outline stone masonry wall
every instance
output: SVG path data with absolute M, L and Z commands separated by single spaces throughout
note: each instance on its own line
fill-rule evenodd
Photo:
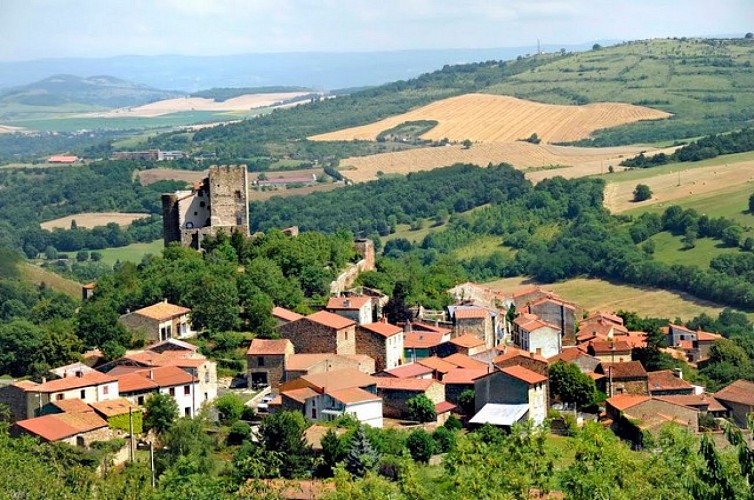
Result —
M 267 381 L 271 388 L 276 388 L 282 383 L 284 375 L 284 365 L 285 355 L 266 355 L 262 356 L 256 355 L 247 355 L 247 380 L 250 385 L 253 379 L 252 373 L 267 373 Z M 264 362 L 263 366 L 259 366 L 259 358 L 263 358 Z
M 387 339 L 370 331 L 357 326 L 355 331 L 356 339 L 356 354 L 362 354 L 367 355 L 373 358 L 375 362 L 375 371 L 379 372 L 386 369 L 387 359 L 387 355 L 385 343 Z
M 278 331 L 282 337 L 291 340 L 295 348 L 295 353 L 322 353 L 355 354 L 355 326 L 350 326 L 340 330 L 333 329 L 307 319 L 307 317 L 278 327 Z

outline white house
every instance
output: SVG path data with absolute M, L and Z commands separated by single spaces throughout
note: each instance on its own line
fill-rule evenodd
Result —
M 513 341 L 515 345 L 529 352 L 541 354 L 543 357 L 548 358 L 558 355 L 562 350 L 562 332 L 558 327 L 542 320 L 534 314 L 520 314 L 513 322 Z
M 321 394 L 308 387 L 282 392 L 283 407 L 298 406 L 308 419 L 315 421 L 333 421 L 343 415 L 350 415 L 362 423 L 378 428 L 383 427 L 382 399 L 373 393 L 356 387 L 329 391 Z
M 173 397 L 178 404 L 179 412 L 182 416 L 194 417 L 204 401 L 199 389 L 199 382 L 197 378 L 176 366 L 163 366 L 154 368 L 139 370 L 117 376 L 118 383 L 120 388 L 120 396 L 137 405 L 142 406 L 150 394 L 155 393 L 167 394 Z

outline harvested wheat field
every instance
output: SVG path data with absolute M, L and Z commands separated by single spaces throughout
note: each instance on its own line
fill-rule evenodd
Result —
M 9 134 L 16 133 L 25 132 L 28 130 L 27 129 L 20 127 L 11 126 L 5 125 L 0 125 L 0 134 Z
M 207 170 L 199 171 L 193 171 L 177 169 L 163 168 L 155 168 L 140 171 L 136 174 L 141 185 L 146 186 L 156 182 L 168 180 L 183 181 L 189 184 L 199 182 L 207 176 Z
M 408 121 L 435 120 L 439 124 L 421 136 L 425 139 L 436 140 L 447 138 L 452 141 L 460 142 L 469 139 L 475 142 L 509 142 L 528 138 L 535 132 L 543 142 L 567 142 L 588 138 L 595 130 L 613 127 L 643 120 L 652 120 L 668 118 L 670 114 L 650 108 L 621 103 L 597 103 L 580 106 L 552 105 L 523 100 L 508 96 L 481 94 L 467 94 L 434 102 L 421 108 L 367 125 L 314 136 L 309 139 L 322 141 L 335 140 L 375 140 L 379 133 Z
M 246 111 L 250 109 L 273 106 L 287 100 L 308 94 L 304 92 L 287 92 L 283 93 L 249 94 L 218 102 L 212 99 L 195 97 L 187 97 L 163 100 L 132 108 L 122 108 L 110 111 L 85 114 L 81 117 L 153 117 L 177 112 L 196 111 Z
M 75 220 L 78 227 L 87 228 L 92 228 L 98 226 L 104 226 L 112 222 L 116 223 L 120 226 L 125 226 L 129 225 L 135 220 L 146 218 L 150 214 L 142 213 L 80 213 L 41 223 L 42 229 L 51 230 L 57 228 L 70 229 L 72 220 Z
M 710 193 L 746 183 L 754 183 L 754 161 L 749 160 L 722 165 L 692 168 L 678 172 L 670 172 L 638 180 L 634 179 L 608 183 L 605 193 L 605 205 L 612 213 L 618 213 L 645 205 L 678 200 L 689 196 Z M 633 202 L 633 192 L 639 183 L 648 185 L 653 193 L 652 199 L 639 203 Z
M 606 173 L 611 164 L 617 171 L 622 169 L 618 164 L 624 159 L 635 155 L 642 151 L 649 155 L 659 152 L 660 150 L 644 146 L 629 146 L 605 148 L 590 148 L 544 145 L 537 145 L 521 141 L 508 143 L 489 143 L 477 144 L 467 149 L 457 146 L 431 147 L 359 157 L 352 157 L 340 161 L 340 172 L 353 182 L 364 182 L 376 179 L 378 171 L 384 174 L 405 174 L 417 171 L 430 170 L 458 163 L 468 163 L 485 166 L 491 163 L 508 163 L 519 169 L 538 169 L 527 173 L 527 178 L 536 181 L 555 176 L 574 177 Z M 549 168 L 556 166 L 564 168 Z

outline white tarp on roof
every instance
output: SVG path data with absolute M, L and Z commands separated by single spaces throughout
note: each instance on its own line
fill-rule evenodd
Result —
M 477 424 L 483 424 L 488 423 L 492 425 L 505 426 L 510 426 L 519 421 L 527 414 L 529 407 L 527 404 L 497 404 L 487 403 L 468 423 Z

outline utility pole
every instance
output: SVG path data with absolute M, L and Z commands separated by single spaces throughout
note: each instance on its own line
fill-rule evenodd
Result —
M 134 458 L 135 453 L 134 448 L 134 437 L 133 420 L 133 416 L 132 407 L 129 407 L 129 423 L 130 445 L 130 460 L 133 464 Z
M 150 450 L 150 462 L 151 478 L 151 482 L 153 489 L 155 486 L 155 475 L 154 454 L 154 446 L 152 441 L 149 442 Z

